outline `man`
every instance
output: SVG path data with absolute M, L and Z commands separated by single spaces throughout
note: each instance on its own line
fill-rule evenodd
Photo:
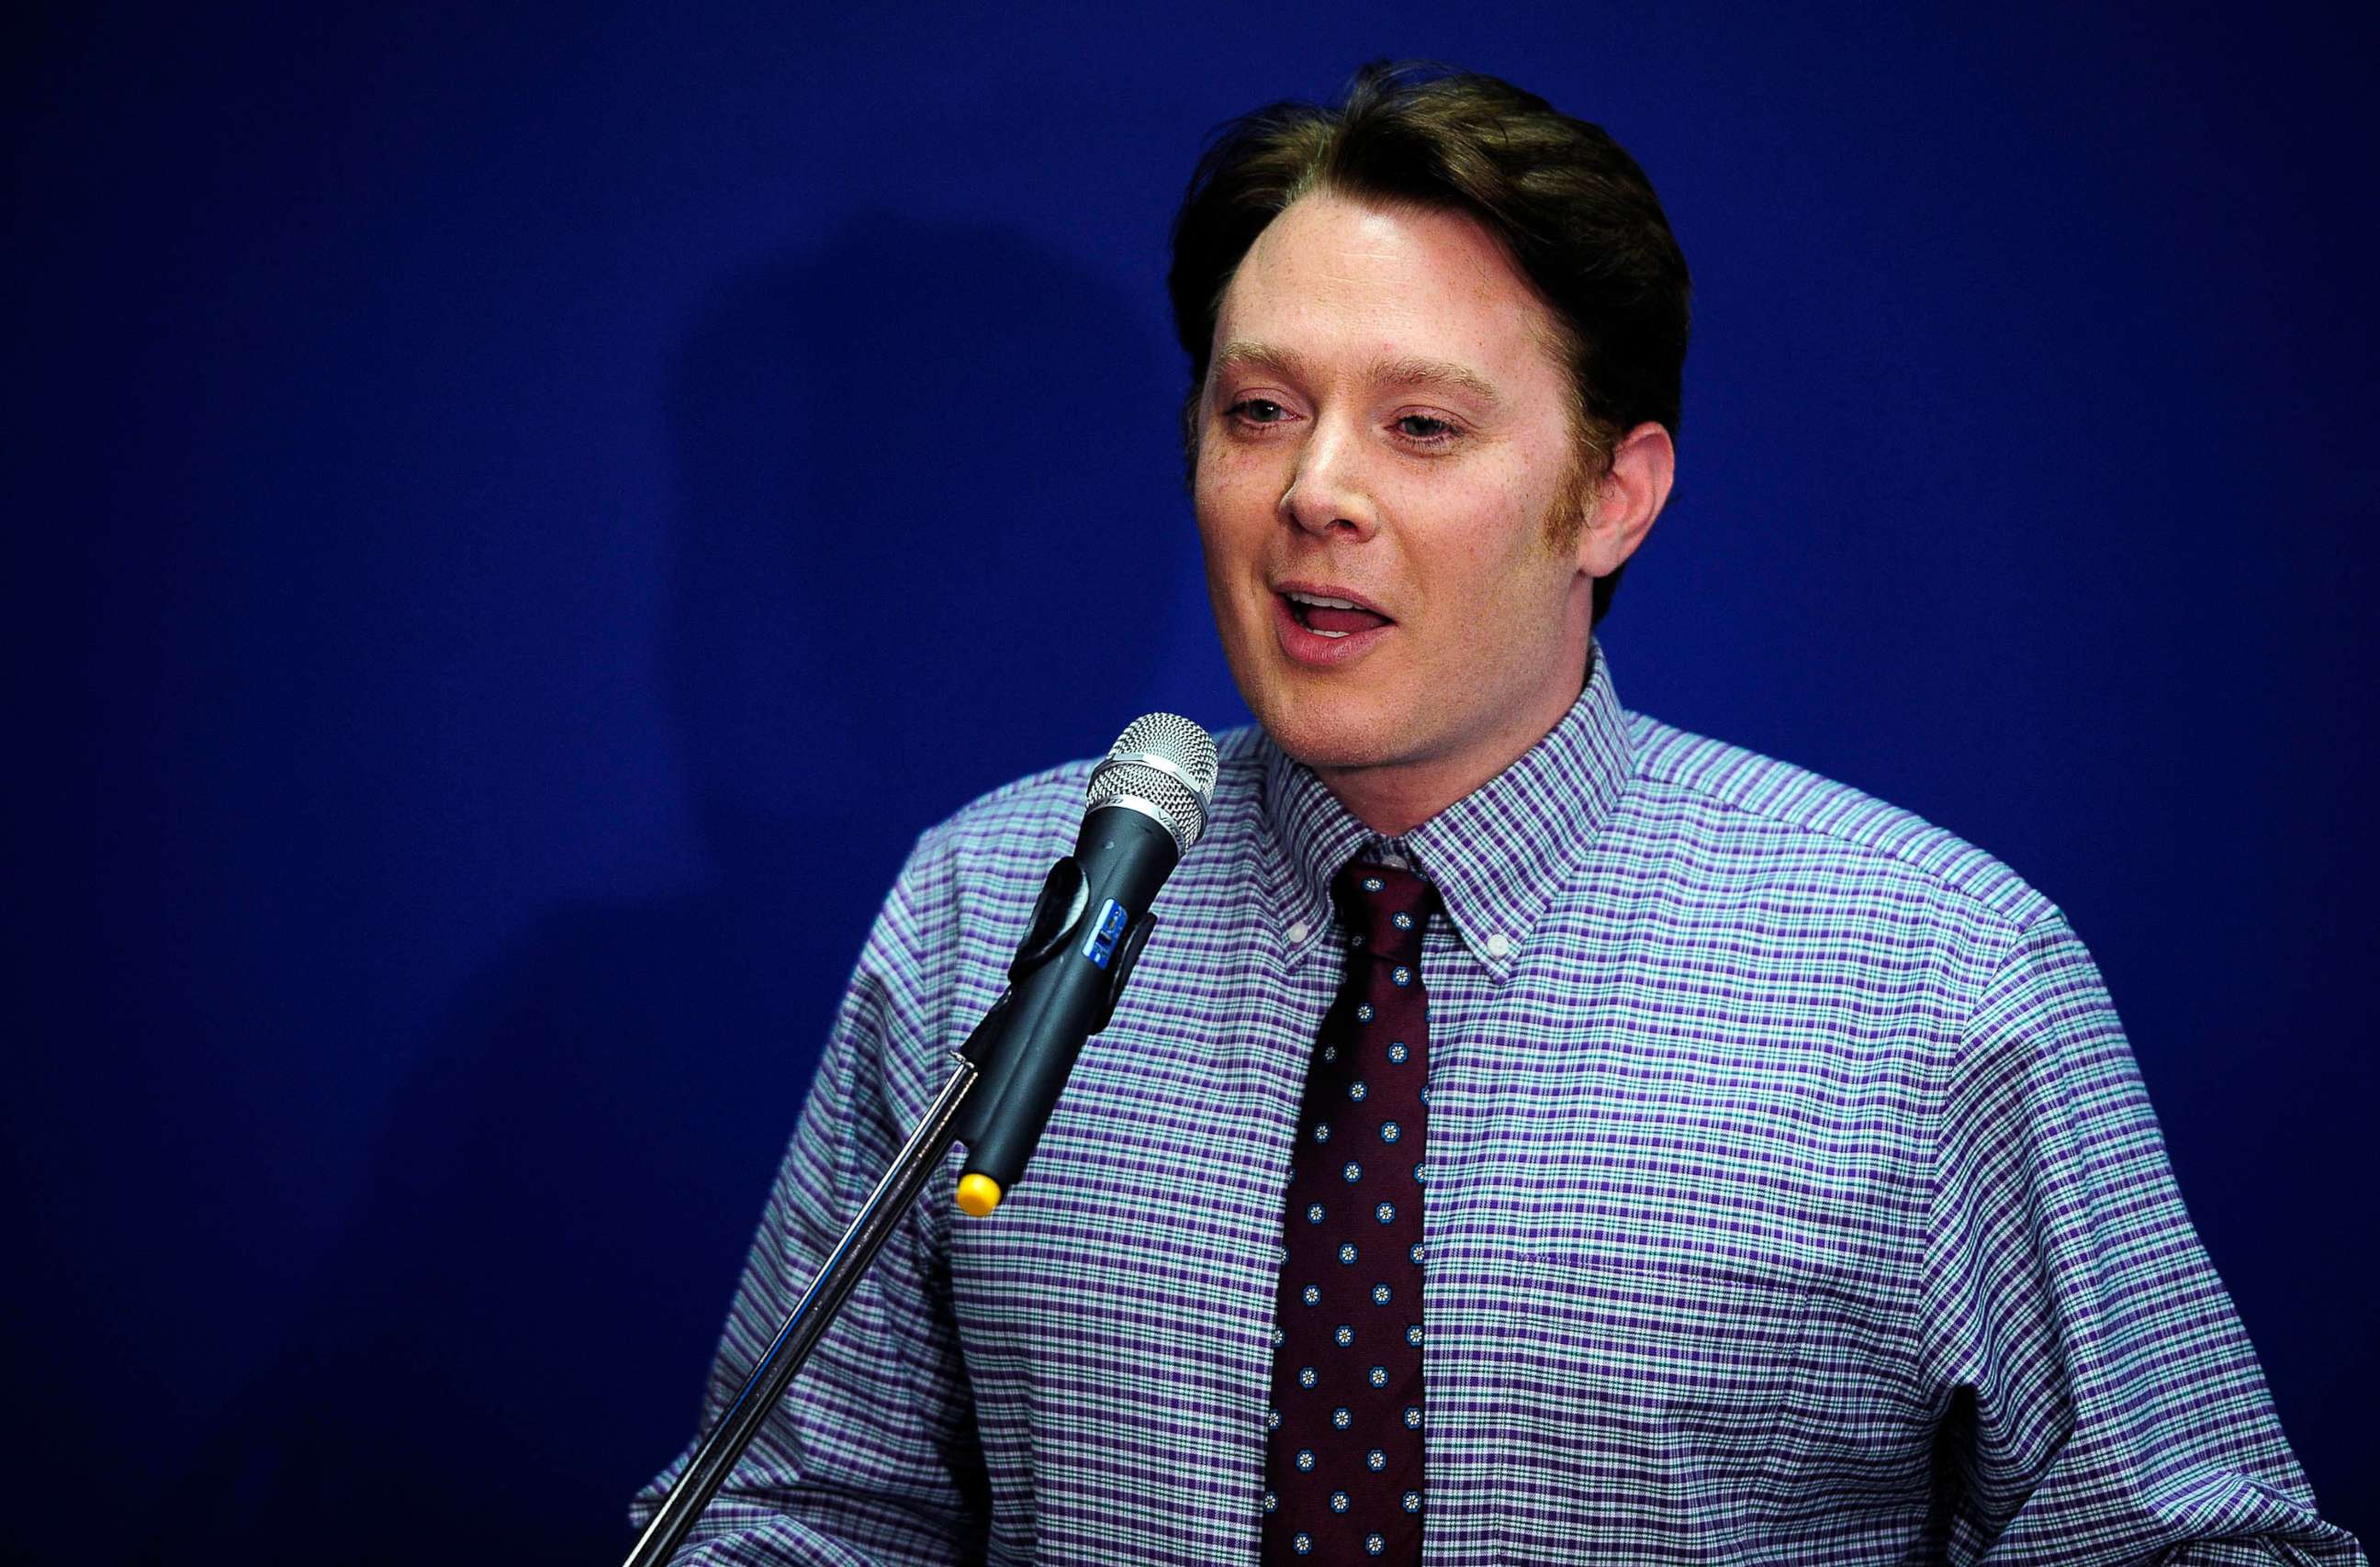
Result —
M 2089 958 L 2054 905 L 1979 850 L 1853 790 L 1621 710 L 1593 628 L 1670 491 L 1686 322 L 1685 267 L 1644 175 L 1605 135 L 1497 80 L 1372 67 L 1334 110 L 1281 104 L 1235 124 L 1205 158 L 1177 224 L 1172 292 L 1194 380 L 1184 416 L 1197 520 L 1222 644 L 1260 728 L 1227 735 L 1209 829 L 1158 901 L 1162 922 L 1110 1028 L 1085 1051 L 1025 1181 L 989 1220 L 953 1213 L 953 1158 L 697 1530 L 697 1561 L 1563 1561 L 2351 1562 L 2361 1551 L 2316 1514 L 2228 1302 L 2187 1222 L 2124 1039 Z M 1084 766 L 1003 788 L 924 837 L 875 927 L 761 1227 L 713 1379 L 714 1415 L 942 1078 L 946 1053 L 992 1002 L 1043 873 L 1079 824 Z

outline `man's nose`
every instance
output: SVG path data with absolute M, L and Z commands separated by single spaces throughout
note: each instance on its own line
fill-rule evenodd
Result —
M 1369 538 L 1378 528 L 1378 516 L 1367 473 L 1366 451 L 1360 432 L 1345 421 L 1323 419 L 1302 444 L 1291 480 L 1279 500 L 1279 513 L 1293 526 L 1319 538 L 1340 535 L 1355 541 Z

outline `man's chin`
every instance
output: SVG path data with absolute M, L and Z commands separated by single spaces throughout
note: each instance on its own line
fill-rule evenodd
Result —
M 1400 758 L 1398 741 L 1402 726 L 1390 715 L 1354 709 L 1343 703 L 1283 704 L 1283 711 L 1258 713 L 1259 722 L 1281 749 L 1293 759 L 1318 771 L 1351 771 L 1388 765 Z

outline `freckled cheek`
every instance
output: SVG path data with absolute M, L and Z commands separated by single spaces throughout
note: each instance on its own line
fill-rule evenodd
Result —
M 1506 656 L 1514 638 L 1554 613 L 1547 601 L 1556 573 L 1544 559 L 1538 537 L 1542 520 L 1497 496 L 1494 503 L 1451 513 L 1441 508 L 1426 535 L 1419 528 L 1409 531 L 1411 577 L 1427 611 L 1428 634 L 1415 653 L 1431 662 L 1472 672 Z
M 1261 533 L 1252 526 L 1245 510 L 1201 492 L 1197 505 L 1198 531 L 1208 592 L 1218 616 L 1227 633 L 1236 629 L 1252 636 L 1258 623 L 1269 620 L 1270 610 L 1261 576 Z
M 1211 565 L 1220 565 L 1232 561 L 1247 562 L 1261 546 L 1271 528 L 1272 509 L 1269 496 L 1245 474 L 1222 466 L 1202 463 L 1194 490 L 1194 506 L 1203 544 Z
M 1438 578 L 1439 589 L 1460 598 L 1480 596 L 1507 573 L 1518 555 L 1512 513 L 1499 504 L 1448 506 L 1441 501 L 1435 507 L 1414 506 L 1404 515 L 1423 521 L 1403 529 L 1418 568 Z

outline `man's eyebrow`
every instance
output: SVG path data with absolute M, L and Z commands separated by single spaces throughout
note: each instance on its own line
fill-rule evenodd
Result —
M 1378 384 L 1456 389 L 1488 407 L 1500 407 L 1504 400 L 1492 384 L 1475 371 L 1457 363 L 1413 356 L 1377 360 L 1367 370 L 1366 379 Z M 1225 345 L 1213 358 L 1216 370 L 1245 367 L 1272 370 L 1293 380 L 1309 380 L 1304 357 L 1287 348 L 1237 339 Z
M 1409 356 L 1374 363 L 1368 378 L 1381 384 L 1437 387 L 1461 391 L 1490 407 L 1500 406 L 1502 398 L 1491 383 L 1471 369 L 1456 363 Z
M 1302 357 L 1291 350 L 1247 340 L 1232 340 L 1213 356 L 1213 369 L 1218 371 L 1228 369 L 1247 368 L 1271 370 L 1292 380 L 1306 380 L 1305 361 Z

